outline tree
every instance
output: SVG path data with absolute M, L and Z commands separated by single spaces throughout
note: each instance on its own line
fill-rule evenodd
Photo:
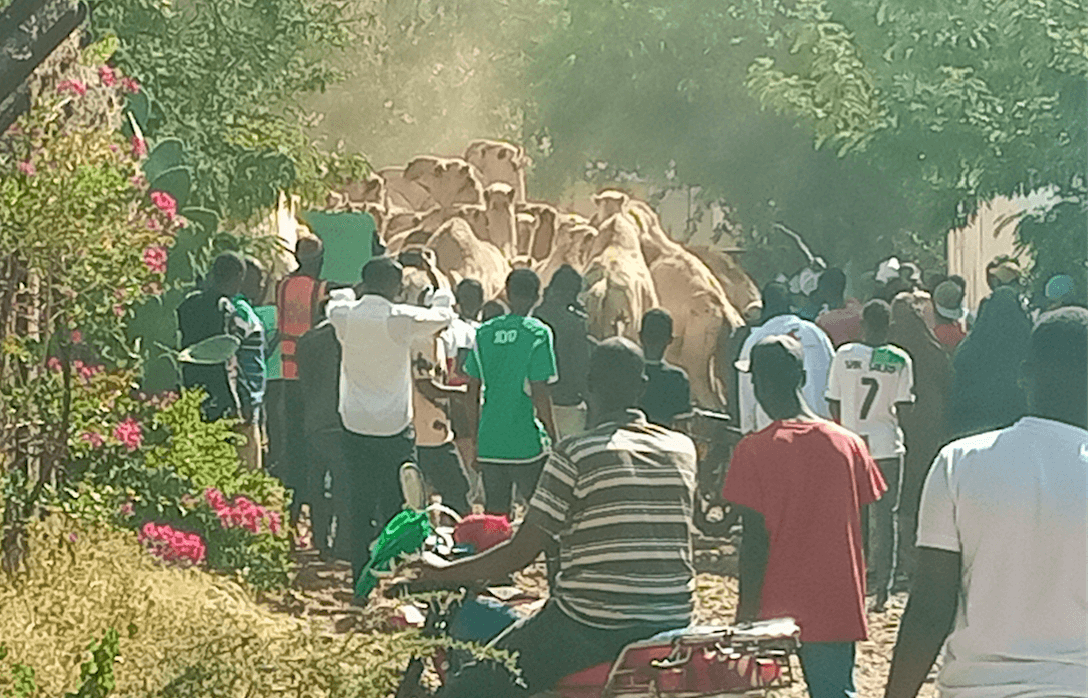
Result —
M 547 196 L 556 196 L 597 161 L 635 172 L 655 186 L 700 185 L 704 203 L 720 200 L 741 225 L 749 252 L 744 264 L 763 279 L 778 271 L 792 272 L 804 262 L 792 242 L 773 229 L 775 221 L 800 232 L 817 253 L 832 263 L 873 264 L 890 249 L 922 246 L 930 241 L 911 234 L 926 229 L 915 208 L 899 191 L 896 179 L 867 161 L 838 159 L 834 153 L 815 149 L 813 128 L 798 124 L 794 115 L 778 116 L 764 110 L 745 86 L 750 64 L 785 40 L 783 16 L 761 3 L 662 3 L 651 0 L 569 1 L 560 26 L 531 50 L 527 78 L 532 87 L 533 106 L 524 132 L 537 163 L 531 182 Z M 590 177 L 603 186 L 607 178 Z
M 888 172 L 916 204 L 926 208 L 937 229 L 960 225 L 984 202 L 997 195 L 1011 195 L 1051 186 L 1067 201 L 1042 217 L 1021 222 L 1018 237 L 1036 254 L 1037 274 L 1043 282 L 1051 273 L 1072 271 L 1083 279 L 1087 246 L 1085 197 L 1088 180 L 1088 52 L 1088 3 L 1078 0 L 968 0 L 956 3 L 935 3 L 922 0 L 799 0 L 793 8 L 774 2 L 774 11 L 791 43 L 752 63 L 748 84 L 766 105 L 800 116 L 813 126 L 820 139 Z M 838 37 L 838 52 L 822 51 L 831 36 Z
M 112 61 L 139 81 L 139 93 L 130 99 L 132 111 L 152 141 L 175 137 L 183 143 L 192 182 L 191 204 L 236 221 L 246 221 L 256 213 L 274 206 L 281 190 L 299 190 L 310 199 L 322 200 L 322 179 L 331 172 L 342 175 L 346 153 L 324 155 L 311 140 L 300 102 L 305 93 L 322 90 L 344 75 L 329 59 L 349 44 L 366 43 L 374 18 L 368 2 L 348 3 L 337 0 L 263 0 L 257 4 L 240 0 L 195 0 L 177 5 L 157 0 L 97 0 L 92 3 L 93 29 L 98 36 L 116 35 L 119 45 Z M 365 172 L 365 160 L 350 157 L 349 176 Z

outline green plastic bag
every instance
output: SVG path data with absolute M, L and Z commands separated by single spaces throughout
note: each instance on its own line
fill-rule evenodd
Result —
M 355 588 L 355 597 L 365 599 L 377 584 L 380 573 L 390 573 L 390 563 L 400 556 L 410 554 L 420 550 L 432 531 L 428 513 L 406 509 L 397 514 L 385 527 L 371 547 L 370 559 L 360 575 Z

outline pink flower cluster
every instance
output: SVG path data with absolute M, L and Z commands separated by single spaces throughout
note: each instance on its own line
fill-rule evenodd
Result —
M 30 160 L 21 162 L 17 166 L 19 171 L 24 175 L 30 177 L 36 175 L 36 168 Z
M 134 135 L 131 140 L 131 146 L 133 157 L 140 158 L 146 156 L 148 153 L 148 149 L 146 141 L 144 139 Z
M 103 65 L 99 67 L 98 72 L 102 84 L 107 87 L 111 87 L 115 85 L 117 80 L 115 71 L 109 65 Z
M 85 95 L 87 91 L 87 87 L 82 81 L 76 80 L 63 80 L 57 84 L 57 90 L 59 93 L 70 92 L 75 95 L 81 97 Z
M 104 370 L 103 366 L 99 365 L 85 364 L 80 360 L 73 360 L 73 367 L 80 378 L 85 382 L 89 382 L 90 378 Z
M 233 503 L 228 502 L 222 492 L 215 488 L 208 488 L 205 492 L 205 499 L 218 516 L 222 525 L 226 528 L 242 527 L 254 534 L 261 533 L 261 522 L 267 522 L 268 530 L 274 535 L 279 535 L 281 528 L 281 518 L 278 512 L 270 511 L 243 496 L 234 497 Z
M 97 449 L 103 445 L 105 440 L 104 437 L 96 432 L 92 432 L 85 432 L 81 435 L 81 439 L 89 444 L 93 448 Z
M 199 535 L 179 531 L 166 524 L 160 525 L 148 522 L 143 527 L 138 537 L 141 543 L 148 543 L 153 553 L 166 561 L 190 561 L 194 563 L 201 563 L 206 557 L 206 545 Z
M 166 215 L 168 219 L 173 220 L 177 213 L 177 202 L 173 196 L 166 192 L 160 191 L 152 191 L 150 194 L 151 201 L 158 209 Z
M 145 248 L 143 255 L 143 260 L 148 269 L 154 273 L 163 274 L 167 271 L 167 261 L 168 253 L 165 247 L 158 245 L 152 245 Z
M 119 441 L 131 452 L 139 448 L 142 444 L 143 439 L 142 426 L 131 417 L 128 417 L 115 427 L 113 435 Z
M 136 93 L 140 92 L 140 85 L 135 79 L 126 76 L 121 79 L 122 90 L 129 93 Z

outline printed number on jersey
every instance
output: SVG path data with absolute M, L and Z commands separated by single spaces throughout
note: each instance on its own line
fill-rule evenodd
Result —
M 515 329 L 511 329 L 509 330 L 497 330 L 495 333 L 493 343 L 496 345 L 501 345 L 515 343 L 519 332 Z

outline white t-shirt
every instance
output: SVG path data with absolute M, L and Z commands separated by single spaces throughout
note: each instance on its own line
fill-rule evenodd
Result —
M 476 332 L 481 323 L 464 319 L 456 316 L 447 329 L 440 335 L 444 344 L 447 357 L 456 358 L 460 349 L 472 350 L 475 346 L 476 340 Z
M 411 366 L 411 346 L 417 340 L 433 337 L 450 324 L 454 316 L 451 310 L 438 308 L 428 309 L 393 303 L 378 295 L 366 295 L 357 301 L 329 301 L 328 315 L 342 348 L 340 391 L 340 413 L 346 429 L 355 433 L 372 436 L 392 436 L 400 433 L 412 423 L 413 411 L 412 406 L 413 382 Z
M 905 453 L 904 439 L 895 409 L 896 404 L 914 402 L 912 358 L 903 350 L 890 344 L 875 348 L 861 343 L 849 343 L 839 348 L 832 361 L 828 379 L 827 399 L 839 401 L 843 426 L 863 437 L 874 459 L 894 458 Z
M 824 331 L 813 323 L 793 315 L 783 315 L 769 319 L 762 325 L 752 330 L 742 347 L 737 364 L 748 364 L 752 347 L 766 336 L 791 335 L 800 341 L 804 350 L 804 368 L 806 372 L 806 381 L 801 391 L 808 406 L 818 415 L 825 418 L 831 418 L 825 397 L 829 367 L 834 351 L 830 340 Z M 741 428 L 744 433 L 762 430 L 771 424 L 771 420 L 757 403 L 750 373 L 742 371 L 739 375 L 738 385 Z
M 1086 622 L 1088 579 L 1088 430 L 1054 421 L 1027 416 L 1008 428 L 956 441 L 941 450 L 926 480 L 920 506 L 917 545 L 960 553 L 962 557 L 962 587 L 955 627 L 946 644 L 944 664 L 937 681 L 941 696 L 955 698 L 1047 698 L 1088 695 L 1088 659 Z

